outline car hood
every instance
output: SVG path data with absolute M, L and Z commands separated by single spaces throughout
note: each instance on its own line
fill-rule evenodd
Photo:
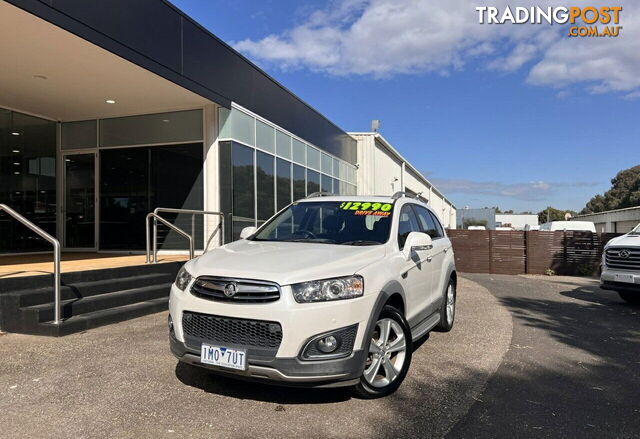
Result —
M 299 282 L 354 274 L 360 269 L 385 257 L 385 245 L 367 246 L 355 246 L 307 243 L 239 240 L 215 249 L 189 262 L 185 268 L 195 277 L 205 275 L 273 281 L 281 285 L 287 285 Z
M 625 246 L 626 247 L 640 247 L 640 235 L 631 235 L 627 234 L 612 239 L 607 243 L 606 247 L 614 246 L 619 247 Z

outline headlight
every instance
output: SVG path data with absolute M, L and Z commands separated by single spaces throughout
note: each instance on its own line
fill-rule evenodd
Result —
M 184 291 L 193 278 L 187 270 L 183 267 L 179 270 L 179 271 L 177 275 L 175 283 L 178 288 L 182 291 Z
M 348 299 L 362 296 L 364 291 L 364 284 L 362 276 L 349 276 L 345 277 L 306 282 L 292 285 L 294 297 L 298 303 L 302 303 Z

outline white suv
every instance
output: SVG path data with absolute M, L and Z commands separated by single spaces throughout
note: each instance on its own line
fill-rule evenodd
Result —
M 611 239 L 607 244 L 604 249 L 602 260 L 602 270 L 600 280 L 602 290 L 603 289 L 616 291 L 625 301 L 635 304 L 640 304 L 640 223 L 632 231 L 627 234 Z
M 450 331 L 454 321 L 457 277 L 451 243 L 437 217 L 426 204 L 402 194 L 391 196 L 312 196 L 291 204 L 259 228 L 244 228 L 240 239 L 187 262 L 171 288 L 169 325 L 171 350 L 179 360 L 233 376 L 291 385 L 336 386 L 353 385 L 360 396 L 377 398 L 394 392 L 406 376 L 412 356 L 412 343 L 435 329 Z

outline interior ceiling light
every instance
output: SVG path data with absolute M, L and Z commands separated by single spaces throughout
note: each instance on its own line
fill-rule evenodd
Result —
M 12 150 L 13 153 L 18 153 L 21 151 L 17 150 Z
M 17 166 L 21 165 L 20 164 L 19 162 L 14 162 L 13 164 Z
M 14 172 L 15 175 L 19 175 L 21 173 L 17 171 Z
M 18 132 L 12 132 L 11 134 L 14 136 L 18 136 L 21 134 Z
M 169 119 L 163 119 L 162 122 L 167 123 L 171 122 L 170 121 Z
M 105 102 L 109 104 L 115 104 L 116 102 L 115 100 L 111 99 L 107 99 Z

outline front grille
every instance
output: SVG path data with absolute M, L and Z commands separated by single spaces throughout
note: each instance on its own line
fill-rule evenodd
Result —
M 615 247 L 613 248 L 608 248 L 605 253 L 605 262 L 607 266 L 614 269 L 631 270 L 635 271 L 640 270 L 640 248 L 629 248 Z
M 191 293 L 196 296 L 207 300 L 238 303 L 262 303 L 275 301 L 280 298 L 280 287 L 274 283 L 262 281 L 206 276 L 200 276 L 194 283 L 191 289 Z
M 209 344 L 226 347 L 246 349 L 248 358 L 269 359 L 275 357 L 282 339 L 282 329 L 280 323 L 267 321 L 232 318 L 185 311 L 182 320 L 183 330 L 187 346 L 199 350 L 203 342 Z

